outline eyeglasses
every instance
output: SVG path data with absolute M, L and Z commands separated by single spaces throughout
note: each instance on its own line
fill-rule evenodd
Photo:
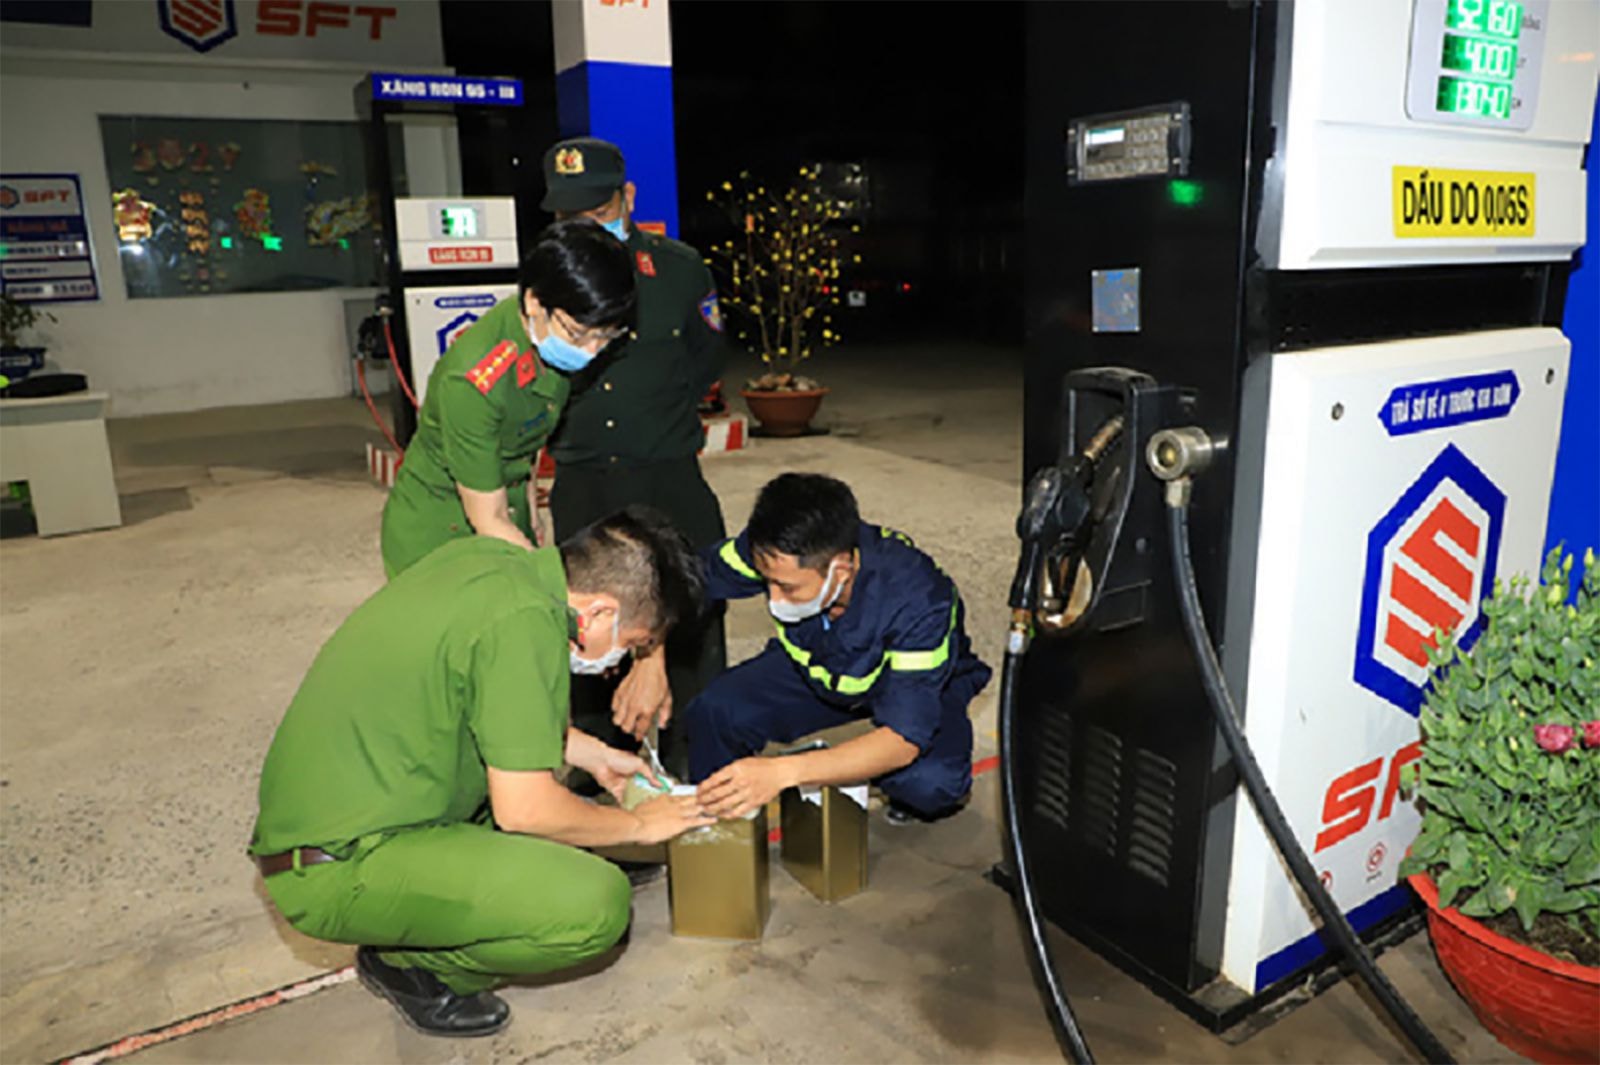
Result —
M 596 342 L 603 346 L 612 342 L 627 334 L 627 328 L 622 326 L 585 328 L 581 326 L 565 311 L 557 310 L 554 316 L 572 343 L 581 346 Z

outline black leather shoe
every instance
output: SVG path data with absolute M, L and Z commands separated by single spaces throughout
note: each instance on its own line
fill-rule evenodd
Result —
M 468 996 L 458 995 L 431 973 L 418 968 L 402 969 L 383 962 L 376 948 L 362 946 L 357 951 L 356 969 L 361 982 L 373 993 L 389 1001 L 411 1027 L 424 1034 L 457 1037 L 487 1036 L 501 1030 L 509 1020 L 510 1008 L 502 999 L 490 992 L 481 992 Z

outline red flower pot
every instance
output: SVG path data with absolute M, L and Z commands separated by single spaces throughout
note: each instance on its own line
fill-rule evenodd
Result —
M 1442 968 L 1484 1026 L 1506 1047 L 1546 1065 L 1582 1065 L 1600 1060 L 1600 969 L 1564 962 L 1496 934 L 1455 909 L 1440 909 L 1437 888 L 1429 875 L 1418 872 L 1407 879 L 1426 904 L 1430 935 Z
M 802 435 L 815 415 L 823 399 L 830 392 L 826 387 L 808 390 L 741 390 L 741 396 L 745 399 L 751 413 L 766 434 L 775 437 L 792 437 Z

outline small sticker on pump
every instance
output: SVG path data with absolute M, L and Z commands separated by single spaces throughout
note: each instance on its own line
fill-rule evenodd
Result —
M 1479 238 L 1532 237 L 1535 232 L 1535 175 L 1530 172 L 1473 171 L 1396 165 L 1392 170 L 1393 224 L 1396 238 Z

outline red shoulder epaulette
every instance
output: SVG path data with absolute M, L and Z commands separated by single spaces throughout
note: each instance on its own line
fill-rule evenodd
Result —
M 466 374 L 467 379 L 484 395 L 488 395 L 498 381 L 514 363 L 518 354 L 517 346 L 514 341 L 506 340 L 497 345 Z

